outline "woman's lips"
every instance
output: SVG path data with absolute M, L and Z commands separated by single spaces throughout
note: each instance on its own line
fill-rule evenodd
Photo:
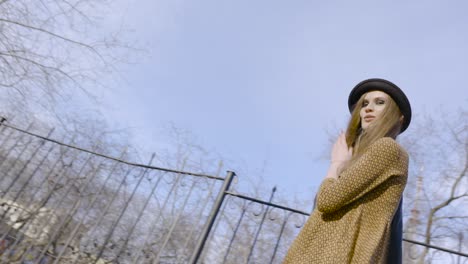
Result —
M 367 122 L 369 122 L 375 119 L 375 117 L 373 116 L 369 116 L 371 117 L 364 117 L 364 120 Z

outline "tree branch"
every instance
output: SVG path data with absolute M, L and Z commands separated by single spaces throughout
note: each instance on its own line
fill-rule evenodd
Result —
M 93 46 L 74 40 L 44 29 L 42 28 L 37 27 L 14 21 L 6 19 L 0 18 L 0 22 L 3 22 L 12 24 L 20 26 L 29 29 L 44 33 L 67 42 L 69 42 L 76 45 L 81 46 L 91 51 L 96 55 L 104 62 L 105 62 L 105 60 L 102 56 Z
M 51 70 L 56 72 L 64 76 L 73 82 L 85 92 L 87 93 L 87 91 L 70 75 L 64 71 L 57 67 L 45 65 L 34 60 L 20 56 L 12 54 L 0 53 L 0 55 L 11 57 L 16 59 L 30 63 L 43 70 L 44 73 L 48 75 L 47 70 Z
M 468 216 L 445 216 L 443 217 L 436 217 L 435 216 L 434 221 L 436 221 L 444 219 L 450 219 L 448 220 L 457 219 L 468 219 Z

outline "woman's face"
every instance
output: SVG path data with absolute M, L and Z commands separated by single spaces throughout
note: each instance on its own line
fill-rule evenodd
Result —
M 379 118 L 380 118 L 388 102 L 389 97 L 386 93 L 379 91 L 372 91 L 367 93 L 366 92 L 364 99 L 361 110 L 360 109 L 361 126 L 364 131 L 370 124 Z

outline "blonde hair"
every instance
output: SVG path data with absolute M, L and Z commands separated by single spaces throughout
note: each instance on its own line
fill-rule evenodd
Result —
M 377 140 L 383 137 L 391 137 L 395 140 L 401 130 L 402 122 L 401 116 L 402 117 L 401 111 L 393 99 L 389 95 L 386 105 L 380 117 L 373 122 L 366 130 L 363 130 L 361 126 L 361 121 L 360 112 L 362 108 L 364 99 L 367 93 L 365 93 L 360 98 L 354 107 L 346 132 L 346 141 L 348 146 L 353 148 L 353 153 L 351 159 L 339 170 L 342 171 L 352 164 L 355 160 L 359 158 L 370 145 Z

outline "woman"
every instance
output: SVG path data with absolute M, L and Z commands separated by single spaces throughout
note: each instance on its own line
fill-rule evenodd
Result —
M 391 82 L 381 79 L 369 79 L 359 83 L 351 92 L 348 99 L 348 106 L 352 114 L 345 134 L 340 135 L 332 149 L 330 168 L 319 189 L 316 199 L 316 207 L 289 250 L 283 263 L 330 263 L 334 264 L 351 263 L 389 263 L 389 257 L 393 257 L 392 261 L 401 262 L 401 252 L 399 260 L 389 254 L 390 244 L 400 246 L 396 253 L 401 249 L 401 241 L 391 241 L 391 239 L 401 239 L 401 226 L 399 232 L 392 228 L 392 222 L 398 224 L 402 214 L 394 215 L 398 210 L 401 214 L 400 200 L 407 181 L 408 163 L 408 156 L 405 150 L 395 142 L 396 137 L 409 126 L 411 118 L 411 109 L 409 101 L 401 89 Z

